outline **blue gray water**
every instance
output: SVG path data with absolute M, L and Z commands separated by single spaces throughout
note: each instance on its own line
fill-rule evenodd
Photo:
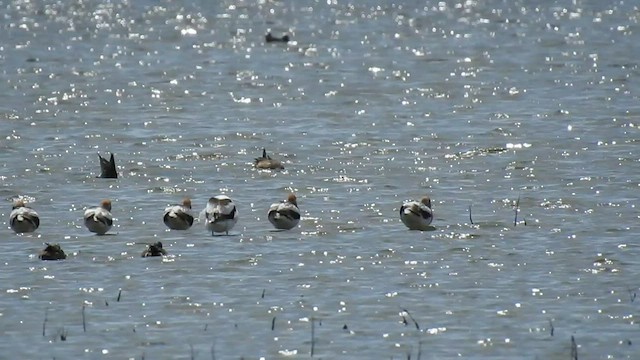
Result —
M 0 266 L 0 359 L 254 359 L 311 358 L 334 359 L 570 359 L 573 337 L 581 359 L 638 359 L 640 352 L 637 318 L 640 288 L 638 191 L 640 186 L 639 9 L 632 1 L 357 1 L 187 1 L 2 0 L 0 51 L 0 207 L 2 248 Z M 210 196 L 226 192 L 237 203 L 240 219 L 230 236 L 212 238 L 199 223 L 186 232 L 168 231 L 161 220 L 163 208 L 190 196 L 198 212 Z M 397 216 L 402 201 L 432 196 L 435 215 L 433 232 L 407 231 Z M 266 218 L 267 207 L 294 191 L 304 216 L 297 229 L 275 233 Z M 42 217 L 37 233 L 16 236 L 7 226 L 12 199 L 23 197 Z M 110 236 L 91 235 L 82 225 L 82 210 L 112 198 L 115 224 Z M 285 172 L 256 171 L 251 164 L 264 148 L 286 164 Z M 41 262 L 36 255 L 46 241 L 59 243 L 70 256 L 63 262 Z M 98 154 L 116 153 L 120 179 L 99 179 Z M 163 241 L 169 257 L 140 259 L 145 242 Z M 269 32 L 291 35 L 289 44 L 264 44 L 264 35 Z

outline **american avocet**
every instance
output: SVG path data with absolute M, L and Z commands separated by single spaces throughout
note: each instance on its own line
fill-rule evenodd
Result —
M 84 214 L 84 225 L 88 228 L 90 232 L 93 232 L 99 235 L 102 235 L 109 231 L 113 224 L 112 214 L 110 213 L 111 209 L 111 201 L 107 199 L 101 201 L 100 206 L 92 208 L 87 209 Z
M 166 208 L 164 212 L 163 220 L 167 227 L 174 230 L 187 230 L 193 225 L 194 219 L 191 209 L 191 200 L 188 198 L 184 198 L 181 205 L 177 205 L 171 206 Z
M 297 198 L 292 192 L 285 201 L 279 203 L 275 203 L 271 205 L 268 211 L 268 218 L 275 228 L 287 230 L 291 229 L 298 225 L 300 218 L 300 211 L 297 205 Z
M 10 214 L 10 227 L 17 233 L 23 233 L 32 232 L 36 230 L 39 226 L 40 222 L 39 217 L 36 211 L 26 206 L 22 199 L 17 199 Z
M 430 230 L 430 225 L 433 219 L 433 212 L 431 208 L 431 200 L 428 196 L 424 196 L 420 202 L 414 201 L 410 201 L 403 204 L 400 209 L 400 217 L 403 223 L 411 230 Z
M 236 223 L 238 219 L 238 213 L 232 199 L 225 195 L 218 195 L 210 198 L 206 207 L 201 213 L 200 217 L 205 219 L 206 229 L 212 233 L 212 237 L 217 232 L 225 232 L 226 236 Z

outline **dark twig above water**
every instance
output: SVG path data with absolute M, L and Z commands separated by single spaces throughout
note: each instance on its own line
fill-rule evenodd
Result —
M 553 323 L 551 319 L 549 319 L 550 332 L 550 336 L 554 337 L 554 328 Z
M 571 359 L 574 360 L 578 360 L 578 350 L 576 342 L 574 336 L 571 336 Z
M 101 174 L 97 178 L 117 178 L 117 171 L 115 163 L 114 155 L 112 152 L 109 160 L 105 159 L 99 154 L 98 154 L 100 162 Z
M 408 310 L 404 309 L 401 310 L 406 313 L 412 321 L 414 324 L 417 330 L 420 330 L 419 324 L 417 322 L 409 312 Z M 406 321 L 405 319 L 405 323 L 406 325 Z
M 520 195 L 519 195 L 515 205 L 515 210 L 514 223 L 514 227 L 517 226 L 517 222 L 519 209 Z
M 42 326 L 42 335 L 43 337 L 46 336 L 46 324 L 48 320 L 48 309 L 45 309 L 45 314 Z
M 473 225 L 474 223 L 472 219 L 472 205 L 469 205 L 468 209 L 469 213 L 469 219 L 471 224 Z
M 82 309 L 82 318 L 83 328 L 83 332 L 87 333 L 86 332 L 86 321 L 85 310 L 86 308 L 83 304 Z
M 310 356 L 312 357 L 314 356 L 315 344 L 315 318 L 312 317 L 311 320 L 311 343 Z
M 120 288 L 118 294 L 116 301 L 116 302 L 120 302 L 122 291 Z

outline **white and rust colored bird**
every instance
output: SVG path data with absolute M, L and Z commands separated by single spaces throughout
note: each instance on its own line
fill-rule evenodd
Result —
M 40 223 L 39 216 L 36 211 L 26 206 L 22 199 L 15 200 L 15 202 L 12 210 L 10 214 L 10 225 L 11 229 L 17 233 L 26 233 L 35 231 L 39 226 Z
M 431 200 L 429 196 L 424 196 L 420 202 L 414 201 L 405 202 L 400 209 L 400 217 L 402 222 L 411 230 L 420 230 L 424 231 L 430 229 L 430 225 L 433 219 L 433 211 L 431 207 Z
M 225 232 L 227 236 L 238 220 L 238 212 L 232 199 L 225 195 L 218 195 L 210 198 L 206 207 L 200 214 L 200 218 L 205 221 L 206 230 L 211 231 L 213 237 L 217 233 Z
M 194 217 L 192 213 L 192 206 L 190 198 L 185 198 L 180 205 L 176 205 L 167 207 L 164 212 L 163 220 L 166 226 L 174 230 L 187 230 L 192 226 L 194 221 Z
M 109 231 L 113 224 L 113 218 L 111 212 L 111 201 L 107 199 L 101 201 L 100 206 L 92 208 L 87 209 L 84 213 L 84 223 L 88 230 L 99 235 L 103 235 Z
M 289 230 L 297 226 L 300 220 L 300 211 L 297 204 L 297 199 L 295 194 L 291 193 L 286 200 L 279 203 L 275 203 L 271 205 L 268 211 L 268 218 L 271 223 L 277 229 Z

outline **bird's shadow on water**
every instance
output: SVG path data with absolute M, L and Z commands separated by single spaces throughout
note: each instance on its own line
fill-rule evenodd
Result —
M 409 231 L 413 231 L 426 232 L 435 231 L 437 230 L 436 227 L 430 225 L 428 226 L 423 230 L 411 230 Z
M 21 238 L 34 238 L 36 239 L 41 238 L 41 234 L 37 232 L 14 232 L 14 235 Z

